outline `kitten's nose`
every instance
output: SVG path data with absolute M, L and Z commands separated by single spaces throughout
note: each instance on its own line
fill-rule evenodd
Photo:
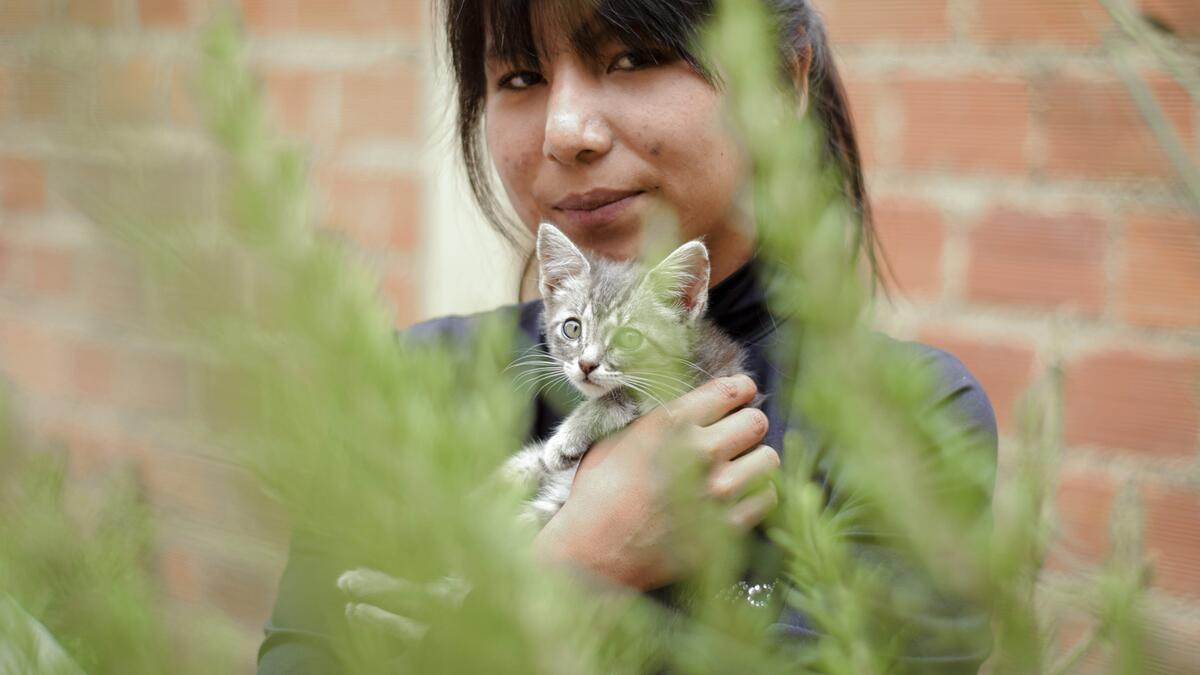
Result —
M 580 369 L 585 376 L 589 375 L 597 366 L 598 364 L 590 361 L 580 360 L 578 363 Z

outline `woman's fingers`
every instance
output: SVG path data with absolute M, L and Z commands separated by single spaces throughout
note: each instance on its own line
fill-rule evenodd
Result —
M 767 416 L 760 410 L 752 408 L 743 408 L 698 431 L 697 438 L 701 450 L 710 463 L 717 464 L 733 459 L 762 440 L 768 431 L 769 423 Z
M 340 575 L 337 582 L 339 589 L 348 595 L 358 598 L 373 598 L 377 599 L 396 596 L 403 597 L 421 590 L 418 585 L 401 578 L 389 575 L 371 568 L 358 568 L 353 570 L 349 570 Z
M 749 530 L 761 522 L 778 505 L 778 495 L 774 483 L 768 483 L 764 488 L 745 497 L 731 506 L 727 514 L 728 521 L 734 526 L 744 530 Z
M 712 496 L 724 500 L 736 499 L 727 512 L 728 521 L 738 528 L 747 530 L 759 524 L 778 504 L 778 495 L 775 483 L 769 479 L 780 467 L 780 457 L 774 449 L 761 444 L 752 451 L 733 460 L 717 464 L 709 478 L 709 491 Z
M 425 625 L 403 616 L 386 611 L 376 606 L 364 603 L 347 603 L 345 609 L 347 617 L 351 622 L 374 629 L 399 639 L 410 641 L 416 641 L 422 639 L 429 628 Z
M 337 584 L 340 590 L 351 598 L 382 609 L 388 612 L 406 615 L 419 613 L 432 601 L 456 607 L 461 605 L 470 588 L 466 581 L 456 577 L 446 577 L 430 583 L 416 583 L 367 568 L 359 568 L 344 572 L 338 579 Z
M 730 377 L 716 378 L 667 403 L 665 407 L 654 411 L 647 416 L 658 415 L 676 423 L 689 423 L 700 426 L 708 426 L 719 420 L 731 411 L 752 401 L 757 391 L 756 386 L 752 379 L 744 374 Z
M 764 445 L 760 445 L 750 452 L 732 461 L 718 463 L 710 474 L 708 483 L 709 493 L 714 497 L 725 500 L 737 498 L 751 491 L 760 484 L 767 482 L 780 465 L 779 454 L 773 449 Z

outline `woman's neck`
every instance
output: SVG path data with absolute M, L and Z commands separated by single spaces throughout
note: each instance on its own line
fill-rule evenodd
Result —
M 754 240 L 739 229 L 731 229 L 720 235 L 715 237 L 711 235 L 704 240 L 708 248 L 711 266 L 710 279 L 710 288 L 726 278 L 749 260 L 754 254 Z

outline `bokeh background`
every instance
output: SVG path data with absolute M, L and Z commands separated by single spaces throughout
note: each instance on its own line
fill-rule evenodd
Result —
M 882 330 L 953 351 L 981 379 L 997 410 L 1004 447 L 1015 431 L 1015 404 L 1022 390 L 1051 362 L 1063 365 L 1065 450 L 1054 498 L 1059 533 L 1046 574 L 1071 575 L 1103 562 L 1117 493 L 1131 485 L 1145 519 L 1143 547 L 1156 568 L 1148 603 L 1162 645 L 1155 665 L 1164 672 L 1195 671 L 1200 663 L 1200 214 L 1190 211 L 1172 167 L 1113 64 L 1118 58 L 1142 78 L 1193 162 L 1200 157 L 1200 108 L 1149 54 L 1122 40 L 1097 0 L 820 0 L 852 100 L 881 236 L 899 284 L 877 318 Z M 179 611 L 214 605 L 244 625 L 248 669 L 283 561 L 287 525 L 244 489 L 245 477 L 208 457 L 190 426 L 201 416 L 198 372 L 153 330 L 153 307 L 135 258 L 73 208 L 64 184 L 80 170 L 119 174 L 122 160 L 74 143 L 80 129 L 141 135 L 182 157 L 205 152 L 188 81 L 198 30 L 220 4 L 199 0 L 0 0 L 0 371 L 18 393 L 20 417 L 36 438 L 67 448 L 78 481 L 117 462 L 134 464 L 160 519 L 156 561 L 163 588 Z M 252 58 L 280 129 L 308 149 L 319 227 L 356 243 L 364 263 L 376 269 L 398 328 L 435 315 L 473 312 L 516 300 L 523 253 L 506 247 L 479 219 L 461 178 L 450 126 L 449 90 L 436 55 L 434 24 L 426 0 L 240 0 Z M 1124 0 L 1180 42 L 1194 72 L 1200 60 L 1200 4 L 1194 0 Z M 183 163 L 146 178 L 164 192 L 196 178 Z

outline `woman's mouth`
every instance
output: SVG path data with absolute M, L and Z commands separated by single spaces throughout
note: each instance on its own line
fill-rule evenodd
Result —
M 605 224 L 614 221 L 629 208 L 644 191 L 638 190 L 617 190 L 597 189 L 585 193 L 568 195 L 553 206 L 553 210 L 557 218 L 575 227 L 591 227 Z

